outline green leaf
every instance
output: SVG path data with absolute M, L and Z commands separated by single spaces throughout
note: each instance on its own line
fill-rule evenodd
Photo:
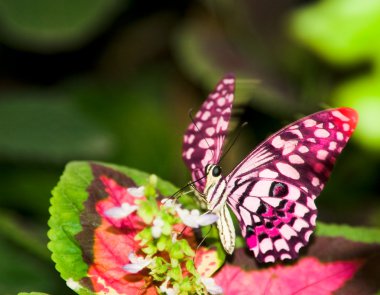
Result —
M 367 243 L 376 243 L 380 244 L 380 229 L 361 227 L 354 227 L 346 225 L 326 224 L 318 221 L 316 232 L 317 236 L 336 237 L 342 237 L 349 240 L 358 242 Z
M 162 251 L 167 247 L 168 243 L 168 237 L 164 235 L 161 235 L 157 242 L 157 249 L 160 251 Z
M 46 261 L 41 261 L 39 255 L 31 254 L 0 235 L 0 294 L 16 294 L 23 290 L 44 290 L 58 295 L 62 290 L 56 287 L 60 284 L 59 278 L 56 274 L 51 264 L 47 264 Z
M 46 293 L 36 292 L 26 293 L 28 292 L 21 292 L 17 294 L 20 295 L 50 295 Z
M 89 162 L 72 162 L 67 165 L 63 174 L 58 184 L 54 189 L 50 209 L 51 217 L 48 224 L 51 228 L 48 233 L 50 240 L 48 247 L 52 252 L 52 258 L 56 265 L 57 270 L 66 281 L 70 279 L 70 285 L 80 294 L 91 294 L 93 293 L 77 283 L 87 276 L 88 264 L 83 261 L 82 252 L 76 239 L 76 235 L 82 231 L 80 219 L 80 215 L 84 208 L 84 203 L 88 198 L 88 190 L 93 180 L 92 170 Z M 138 185 L 143 185 L 149 183 L 149 175 L 145 173 L 132 169 L 109 164 L 97 163 L 98 166 L 102 166 L 111 170 L 115 170 L 115 173 L 122 173 L 129 176 Z M 170 194 L 177 189 L 167 182 L 157 179 L 157 186 L 163 195 Z M 150 249 L 153 255 L 155 248 L 145 248 Z
M 35 233 L 29 229 L 27 229 L 19 223 L 17 219 L 17 215 L 11 213 L 11 212 L 4 210 L 0 208 L 0 236 L 6 237 L 17 245 L 23 248 L 35 256 L 41 259 L 46 261 L 50 261 L 50 256 L 49 252 L 46 248 L 45 241 L 36 238 Z
M 157 248 L 155 245 L 148 243 L 150 244 L 148 244 L 142 248 L 142 250 L 145 254 L 149 255 L 153 255 L 156 254 L 158 249 Z
M 169 253 L 171 258 L 176 260 L 178 259 L 182 259 L 184 257 L 184 253 L 182 251 L 181 246 L 178 240 L 177 242 L 173 244 L 171 248 Z
M 182 274 L 181 268 L 179 266 L 175 266 L 177 267 L 174 267 L 168 271 L 167 275 L 170 279 L 171 278 L 176 281 L 181 281 L 183 279 Z
M 80 214 L 83 209 L 83 203 L 88 197 L 87 187 L 89 186 L 93 178 L 89 164 L 85 162 L 73 162 L 68 164 L 58 184 L 54 189 L 52 195 L 50 211 L 51 217 L 48 223 L 50 228 L 48 235 L 50 241 L 48 245 L 49 250 L 52 251 L 52 258 L 56 265 L 57 270 L 60 272 L 62 277 L 66 280 L 70 278 L 77 281 L 86 276 L 88 265 L 83 261 L 82 254 L 75 240 L 74 236 L 81 231 L 80 218 Z
M 153 219 L 158 212 L 158 207 L 156 202 L 151 200 L 147 200 L 140 203 L 138 210 L 138 214 L 143 220 L 146 224 L 148 224 L 152 223 Z
M 0 137 L 0 157 L 20 161 L 59 162 L 74 158 L 95 158 L 103 156 L 109 153 L 112 148 L 112 143 L 110 135 L 106 133 L 93 121 L 80 112 L 71 102 L 60 98 L 56 94 L 42 93 L 27 94 L 23 93 L 1 94 L 4 99 L 0 101 L 0 134 L 5 135 Z
M 193 250 L 189 245 L 187 241 L 184 239 L 180 240 L 179 240 L 176 242 L 180 245 L 181 251 L 182 252 L 186 255 L 189 256 L 194 256 L 195 254 Z
M 186 263 L 186 268 L 190 273 L 195 274 L 197 273 L 194 263 L 194 261 L 192 260 L 187 260 Z
M 0 19 L 2 24 L 0 32 L 1 38 L 13 46 L 27 48 L 37 51 L 43 52 L 60 51 L 81 46 L 103 31 L 105 26 L 119 13 L 128 1 L 114 0 L 60 0 L 56 1 L 42 0 L 36 0 L 32 2 L 25 0 L 11 1 L 13 0 L 0 0 Z
M 308 6 L 297 11 L 292 17 L 290 25 L 290 30 L 295 38 L 315 51 L 331 62 L 343 65 L 362 61 L 378 55 L 380 44 L 378 37 L 378 33 L 380 29 L 380 2 L 375 0 L 368 1 L 354 0 L 324 0 Z

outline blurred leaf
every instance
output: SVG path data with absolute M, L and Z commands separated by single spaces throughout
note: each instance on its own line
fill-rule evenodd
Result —
M 254 285 L 255 289 L 254 294 L 312 294 L 327 295 L 339 289 L 349 280 L 353 277 L 361 266 L 360 261 L 336 261 L 324 263 L 315 258 L 308 257 L 298 260 L 294 265 L 274 265 L 267 268 L 259 270 L 245 271 L 241 267 L 229 265 L 225 265 L 215 277 L 216 283 L 223 288 L 223 294 L 229 295 L 238 294 L 247 295 L 252 293 L 250 286 Z
M 258 69 L 257 65 L 262 60 L 254 54 L 249 54 L 246 52 L 251 52 L 255 44 L 248 44 L 239 38 L 241 34 L 233 35 L 228 35 L 223 28 L 206 19 L 194 17 L 194 19 L 186 21 L 175 34 L 175 53 L 179 64 L 189 77 L 196 81 L 209 91 L 213 88 L 216 82 L 225 74 L 230 72 L 234 73 L 237 79 L 236 83 L 235 100 L 235 104 L 243 104 L 251 101 L 255 108 L 274 113 L 285 112 L 296 107 L 293 100 L 289 100 L 283 92 L 283 85 L 279 85 L 278 81 L 274 82 L 270 74 L 264 72 Z M 256 36 L 251 36 L 248 27 L 245 34 L 255 40 Z M 278 106 L 273 109 L 273 105 Z
M 291 33 L 297 40 L 306 45 L 323 57 L 333 63 L 344 65 L 370 59 L 373 56 L 377 56 L 380 48 L 378 33 L 380 29 L 380 2 L 376 0 L 360 1 L 362 0 L 324 0 L 308 6 L 297 11 L 292 16 L 290 26 Z
M 238 77 L 243 77 L 251 73 L 249 62 L 234 49 L 228 41 L 222 30 L 210 22 L 200 19 L 186 21 L 176 33 L 175 38 L 175 52 L 177 56 L 177 60 L 190 77 L 199 82 L 207 89 L 211 89 L 215 86 L 215 81 L 219 80 L 225 73 L 233 72 Z
M 380 105 L 380 90 L 378 86 L 380 81 L 379 68 L 379 58 L 380 42 L 378 36 L 380 28 L 380 2 L 375 0 L 364 1 L 356 0 L 325 0 L 300 9 L 291 15 L 290 22 L 290 32 L 297 41 L 305 45 L 325 59 L 334 64 L 346 66 L 366 61 L 372 63 L 375 68 L 370 74 L 349 80 L 338 86 L 333 95 L 334 104 L 354 107 L 359 113 L 360 118 L 355 138 L 361 142 L 365 147 L 374 150 L 380 150 L 380 135 L 378 109 Z
M 380 74 L 376 75 L 365 75 L 345 82 L 337 87 L 333 95 L 334 102 L 338 105 L 346 105 L 355 108 L 359 114 L 359 122 L 356 132 L 358 133 L 353 138 L 357 136 L 357 140 L 364 146 L 372 150 L 380 150 L 380 118 L 379 114 L 380 106 Z
M 54 273 L 54 269 L 41 262 L 38 258 L 33 255 L 28 254 L 22 251 L 12 243 L 11 243 L 0 236 L 0 294 L 16 294 L 21 290 L 34 290 L 58 291 L 56 287 L 59 282 L 56 275 Z
M 15 1 L 9 0 L 0 0 L 0 34 L 3 40 L 16 47 L 27 48 L 35 51 L 44 52 L 61 51 L 81 46 L 98 34 L 104 31 L 104 29 L 122 9 L 128 1 L 116 0 L 61 0 L 57 1 L 41 0 L 36 0 L 32 1 L 24 0 Z
M 0 101 L 0 157 L 20 161 L 26 160 L 31 161 L 50 162 L 48 161 L 59 162 L 74 158 L 98 158 L 107 155 L 111 148 L 111 141 L 110 136 L 97 126 L 97 124 L 78 111 L 70 101 L 64 100 L 58 97 L 51 97 L 47 94 L 41 94 L 37 99 L 38 94 L 28 95 L 15 93 L 11 95 L 2 95 L 8 99 Z
M 142 71 L 126 80 L 105 82 L 97 79 L 89 79 L 80 83 L 76 80 L 67 86 L 67 91 L 82 105 L 82 111 L 89 114 L 114 133 L 115 146 L 112 161 L 134 167 L 138 167 L 142 170 L 151 171 L 163 177 L 174 179 L 182 174 L 181 181 L 185 181 L 184 175 L 186 171 L 181 161 L 181 140 L 185 127 L 188 123 L 187 114 L 188 109 L 184 109 L 182 97 L 187 94 L 180 93 L 174 96 L 171 92 L 171 88 L 176 75 L 170 74 L 165 66 L 156 66 Z M 181 120 L 187 123 L 180 125 Z
M 21 292 L 17 294 L 20 295 L 50 295 L 46 293 L 36 292 L 27 293 L 25 292 Z
M 10 241 L 42 260 L 50 261 L 50 256 L 45 244 L 45 241 L 37 238 L 36 233 L 31 227 L 27 228 L 19 223 L 15 215 L 7 211 L 0 209 L 0 236 L 6 237 Z
M 316 234 L 320 236 L 333 237 L 342 237 L 348 240 L 360 242 L 365 243 L 375 243 L 380 244 L 380 229 L 376 228 L 356 227 L 346 225 L 326 224 L 318 221 L 317 227 Z

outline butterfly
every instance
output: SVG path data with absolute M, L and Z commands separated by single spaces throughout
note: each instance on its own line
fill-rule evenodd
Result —
M 359 117 L 355 110 L 345 107 L 321 111 L 305 117 L 290 124 L 269 137 L 257 147 L 226 176 L 222 176 L 222 170 L 219 164 L 221 158 L 223 143 L 227 133 L 234 96 L 235 78 L 230 73 L 222 79 L 200 108 L 184 135 L 182 158 L 191 172 L 195 194 L 208 210 L 218 216 L 217 226 L 221 242 L 226 252 L 232 254 L 235 247 L 235 230 L 228 206 L 236 216 L 247 245 L 258 261 L 266 263 L 298 257 L 300 249 L 308 243 L 316 224 L 317 210 L 314 201 L 321 192 L 330 175 L 336 159 L 348 141 L 356 126 Z

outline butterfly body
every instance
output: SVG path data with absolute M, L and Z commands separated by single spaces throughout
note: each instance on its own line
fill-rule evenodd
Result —
M 357 113 L 349 107 L 322 111 L 303 118 L 285 127 L 267 139 L 255 149 L 226 176 L 222 176 L 219 162 L 231 112 L 235 78 L 227 76 L 216 87 L 203 104 L 194 121 L 189 127 L 184 138 L 183 158 L 192 173 L 196 194 L 206 205 L 207 209 L 220 217 L 217 224 L 222 243 L 227 253 L 231 254 L 234 249 L 235 233 L 231 217 L 227 206 L 231 208 L 238 220 L 243 235 L 249 248 L 259 262 L 273 262 L 277 260 L 293 259 L 308 242 L 316 224 L 317 211 L 314 201 L 324 187 L 336 160 L 352 133 L 357 123 Z

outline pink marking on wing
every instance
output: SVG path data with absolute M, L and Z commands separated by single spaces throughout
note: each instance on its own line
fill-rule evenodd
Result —
M 247 243 L 249 249 L 255 248 L 256 247 L 258 243 L 257 237 L 256 235 L 252 235 L 246 239 L 246 243 Z

